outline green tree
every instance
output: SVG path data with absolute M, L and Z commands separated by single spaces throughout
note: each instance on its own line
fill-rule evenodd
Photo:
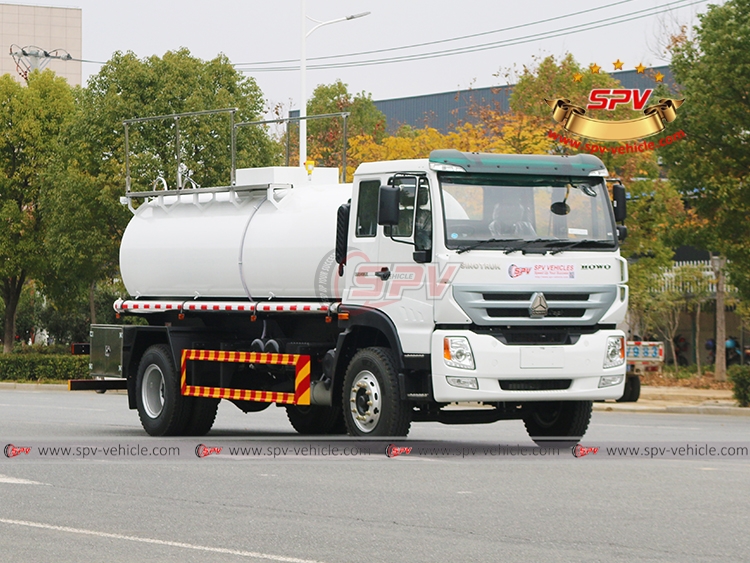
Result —
M 602 68 L 595 72 L 589 67 L 581 66 L 570 53 L 558 61 L 554 56 L 549 56 L 529 66 L 524 66 L 510 98 L 510 106 L 512 110 L 530 116 L 547 120 L 548 128 L 558 134 L 559 138 L 580 140 L 583 148 L 588 142 L 605 147 L 617 147 L 627 144 L 596 141 L 580 138 L 568 133 L 552 120 L 550 107 L 545 103 L 544 99 L 564 98 L 570 100 L 572 104 L 585 108 L 588 103 L 589 94 L 593 88 L 622 88 L 620 82 Z M 658 176 L 657 160 L 652 151 L 626 154 L 615 154 L 609 152 L 597 153 L 611 172 L 627 181 L 635 177 L 643 177 L 654 178 Z M 623 106 L 618 106 L 617 110 L 586 110 L 586 114 L 598 119 L 613 120 L 631 119 L 643 114 Z M 561 154 L 574 154 L 582 150 L 558 141 L 553 147 L 554 152 Z M 654 93 L 652 99 L 658 94 Z
M 236 122 L 258 121 L 264 110 L 264 98 L 254 80 L 239 73 L 223 54 L 207 62 L 192 56 L 186 48 L 145 59 L 138 59 L 134 53 L 116 53 L 89 82 L 80 100 L 83 107 L 83 120 L 77 131 L 85 137 L 86 159 L 84 169 L 95 176 L 104 171 L 110 180 L 124 187 L 124 140 L 122 120 L 134 118 L 237 107 Z M 219 115 L 183 118 L 179 120 L 181 173 L 204 186 L 228 185 L 231 161 L 229 116 Z M 173 188 L 176 181 L 176 157 L 175 120 L 168 119 L 130 125 L 131 164 L 134 185 L 147 189 L 158 175 L 165 178 Z M 280 161 L 280 148 L 261 127 L 247 127 L 239 129 L 237 141 L 237 166 L 264 166 L 276 164 Z
M 671 265 L 674 253 L 673 248 L 674 243 L 673 236 L 675 227 L 683 223 L 685 215 L 683 204 L 679 193 L 670 183 L 657 180 L 630 181 L 627 186 L 631 197 L 628 203 L 628 236 L 622 245 L 622 254 L 629 262 L 629 323 L 632 331 L 636 334 L 643 335 L 656 329 L 649 321 L 648 310 L 652 308 L 655 288 L 659 286 L 663 270 Z
M 56 153 L 62 148 L 61 135 L 74 111 L 74 97 L 66 81 L 50 72 L 31 73 L 26 87 L 21 85 L 8 75 L 0 76 L 0 201 L 0 279 L 2 283 L 2 297 L 5 307 L 4 314 L 3 353 L 11 352 L 13 346 L 17 308 L 26 280 L 42 277 L 47 267 L 44 241 L 45 216 L 40 202 L 44 191 L 43 175 Z
M 689 236 L 695 243 L 722 256 L 716 259 L 719 287 L 723 286 L 723 261 L 729 259 L 726 270 L 743 299 L 750 299 L 750 233 L 747 228 L 747 218 L 750 211 L 750 150 L 750 114 L 747 110 L 750 96 L 750 0 L 730 0 L 721 5 L 710 5 L 695 28 L 693 38 L 682 35 L 674 39 L 671 69 L 686 101 L 671 129 L 682 128 L 687 135 L 687 139 L 664 148 L 661 153 L 670 177 L 684 194 L 702 222 Z M 724 342 L 723 296 L 721 290 L 717 294 L 717 342 Z M 723 346 L 717 346 L 717 379 L 724 379 Z
M 65 134 L 67 151 L 59 154 L 45 179 L 54 188 L 47 191 L 45 202 L 49 218 L 45 242 L 50 255 L 49 270 L 44 279 L 46 293 L 52 298 L 54 307 L 62 316 L 78 314 L 81 299 L 88 297 L 89 322 L 97 322 L 96 286 L 117 276 L 119 244 L 131 213 L 118 202 L 125 191 L 125 156 L 123 119 L 236 107 L 235 122 L 258 120 L 264 109 L 264 100 L 255 82 L 236 71 L 223 54 L 210 61 L 199 60 L 182 49 L 141 60 L 132 53 L 116 53 L 89 82 L 87 87 L 76 91 L 77 112 Z M 180 118 L 180 173 L 204 186 L 229 185 L 231 168 L 230 121 L 228 114 Z M 163 177 L 174 189 L 177 175 L 175 119 L 167 119 L 130 125 L 131 184 L 134 190 L 149 190 L 156 177 Z M 261 127 L 244 127 L 237 131 L 237 166 L 262 166 L 279 163 L 279 147 Z
M 307 116 L 345 112 L 352 114 L 347 119 L 347 139 L 362 135 L 371 136 L 376 142 L 380 142 L 386 134 L 386 120 L 384 114 L 376 108 L 370 94 L 361 92 L 353 96 L 349 93 L 347 85 L 339 80 L 329 85 L 321 84 L 316 87 L 311 98 L 307 103 Z M 343 140 L 343 123 L 340 117 L 308 120 L 308 156 L 319 166 L 340 167 L 342 162 Z

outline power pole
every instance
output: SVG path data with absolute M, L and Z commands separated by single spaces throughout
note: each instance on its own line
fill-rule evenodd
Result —
M 51 51 L 47 51 L 35 46 L 27 46 L 23 47 L 13 44 L 10 48 L 10 54 L 13 58 L 16 64 L 17 71 L 24 80 L 28 82 L 28 74 L 34 70 L 43 70 L 49 63 L 53 59 L 69 61 L 76 60 L 64 49 L 56 49 Z

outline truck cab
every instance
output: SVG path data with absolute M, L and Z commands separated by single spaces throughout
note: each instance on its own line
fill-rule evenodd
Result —
M 418 415 L 437 420 L 452 415 L 437 407 L 450 403 L 477 402 L 495 406 L 494 417 L 510 417 L 536 410 L 544 415 L 526 417 L 530 432 L 567 434 L 571 429 L 553 422 L 554 412 L 579 409 L 578 417 L 587 419 L 591 401 L 622 397 L 625 379 L 624 334 L 616 328 L 627 311 L 627 264 L 620 256 L 615 214 L 606 181 L 607 170 L 598 158 L 589 155 L 559 156 L 478 154 L 435 150 L 428 159 L 360 164 L 354 176 L 341 306 L 352 318 L 384 316 L 383 325 L 391 323 L 405 364 L 422 365 L 424 374 L 402 377 L 407 397 L 424 402 Z

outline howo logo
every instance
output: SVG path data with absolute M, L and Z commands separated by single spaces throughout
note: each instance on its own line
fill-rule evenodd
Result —
M 584 270 L 610 270 L 612 265 L 608 264 L 583 264 L 585 265 L 581 265 L 581 269 Z

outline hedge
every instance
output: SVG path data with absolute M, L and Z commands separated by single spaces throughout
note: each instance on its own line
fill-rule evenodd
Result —
M 746 365 L 729 367 L 728 373 L 729 379 L 733 384 L 734 397 L 738 402 L 740 407 L 746 407 L 750 406 L 750 366 Z
M 83 355 L 74 356 L 70 355 L 28 354 L 0 354 L 0 381 L 65 381 L 69 379 L 85 378 L 89 376 L 89 355 Z

